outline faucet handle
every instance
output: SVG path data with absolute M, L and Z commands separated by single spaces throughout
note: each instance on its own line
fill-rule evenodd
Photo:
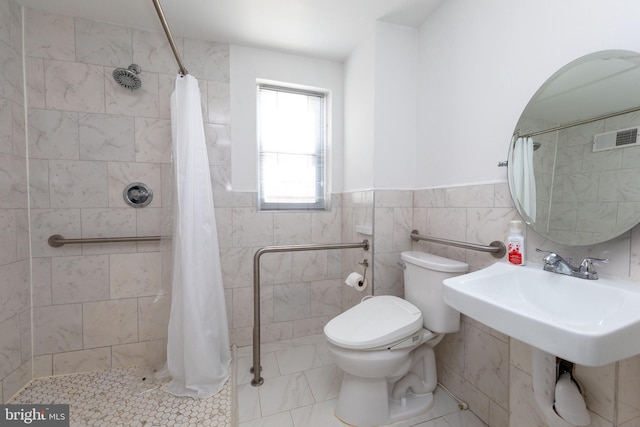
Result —
M 556 253 L 556 252 L 545 250 L 539 249 L 541 248 L 535 248 L 536 252 L 548 254 L 543 258 L 544 263 L 553 264 L 559 260 L 563 258 Z
M 586 257 L 582 262 L 580 266 L 580 271 L 585 271 L 590 272 L 594 271 L 593 262 L 599 262 L 606 263 L 610 262 L 610 259 L 597 258 L 591 257 Z
M 598 279 L 598 275 L 594 267 L 593 262 L 599 262 L 608 263 L 609 259 L 596 258 L 590 257 L 586 257 L 582 262 L 578 270 L 582 277 L 588 279 Z

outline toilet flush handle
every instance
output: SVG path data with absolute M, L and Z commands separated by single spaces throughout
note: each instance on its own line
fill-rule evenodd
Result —
M 405 270 L 407 268 L 405 263 L 403 262 L 398 262 L 397 265 L 403 270 Z

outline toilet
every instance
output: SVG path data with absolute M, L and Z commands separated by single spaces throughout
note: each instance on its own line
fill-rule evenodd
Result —
M 329 351 L 333 355 L 336 365 L 345 372 L 335 410 L 336 417 L 348 424 L 359 427 L 381 426 L 422 414 L 430 409 L 434 402 L 433 393 L 437 384 L 437 378 L 434 348 L 443 338 L 444 334 L 459 331 L 460 313 L 445 304 L 442 291 L 444 279 L 467 272 L 469 266 L 465 263 L 417 251 L 401 252 L 404 281 L 405 299 L 387 295 L 366 297 L 360 303 L 329 321 L 324 329 Z

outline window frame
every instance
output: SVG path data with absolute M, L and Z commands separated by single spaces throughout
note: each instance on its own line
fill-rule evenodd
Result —
M 257 125 L 256 130 L 257 146 L 258 168 L 258 211 L 326 211 L 330 210 L 330 195 L 328 181 L 329 172 L 328 161 L 330 126 L 329 106 L 330 102 L 330 92 L 325 90 L 277 82 L 258 81 L 256 85 L 257 109 Z M 276 202 L 268 202 L 264 201 L 262 156 L 263 152 L 262 148 L 260 131 L 261 111 L 260 90 L 269 90 L 317 97 L 321 100 L 322 122 L 320 129 L 321 134 L 319 143 L 314 154 L 318 162 L 315 167 L 316 175 L 316 203 L 292 202 L 288 203 Z

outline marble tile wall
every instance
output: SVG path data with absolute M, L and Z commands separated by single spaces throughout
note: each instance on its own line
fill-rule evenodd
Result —
M 341 237 L 342 197 L 338 194 L 332 195 L 331 210 L 324 212 L 258 212 L 255 203 L 256 195 L 252 193 L 229 193 L 222 207 L 218 202 L 217 217 L 220 239 L 223 281 L 226 288 L 231 341 L 240 346 L 252 344 L 253 318 L 253 256 L 261 246 L 320 243 L 338 243 Z M 260 263 L 261 293 L 260 297 L 261 319 L 261 341 L 264 343 L 322 333 L 322 329 L 328 320 L 340 313 L 343 260 L 344 250 L 272 253 L 261 255 Z M 245 198 L 244 206 L 237 203 L 241 198 Z
M 31 358 L 32 352 L 30 336 L 31 323 L 30 301 L 31 297 L 29 263 L 29 234 L 27 218 L 28 201 L 27 194 L 27 170 L 23 81 L 22 74 L 22 11 L 14 1 L 0 0 L 0 85 L 0 242 L 0 322 L 0 403 L 4 402 L 27 383 L 31 378 Z
M 456 395 L 466 401 L 477 416 L 493 427 L 509 426 L 509 337 L 463 315 L 460 331 L 446 336 L 436 349 L 439 380 Z M 464 187 L 456 187 L 413 191 L 412 228 L 425 235 L 486 245 L 495 240 L 505 241 L 508 234 L 509 221 L 520 218 L 512 204 L 507 184 L 492 184 Z M 486 267 L 497 260 L 492 255 L 423 241 L 413 243 L 412 248 L 468 263 L 472 270 Z
M 342 209 L 341 228 L 342 242 L 360 242 L 367 238 L 370 246 L 368 251 L 357 249 L 343 251 L 342 258 L 342 273 L 340 303 L 340 313 L 356 305 L 366 295 L 370 295 L 374 292 L 375 286 L 374 279 L 376 275 L 375 271 L 377 263 L 374 257 L 376 253 L 375 244 L 375 235 L 363 234 L 355 230 L 357 226 L 370 227 L 375 234 L 373 225 L 374 211 L 374 191 L 360 191 L 342 194 L 343 205 Z M 366 279 L 370 285 L 363 291 L 357 291 L 343 284 L 344 279 L 353 271 L 363 274 L 363 267 L 358 264 L 365 259 L 369 262 Z
M 410 235 L 413 225 L 413 191 L 376 190 L 374 194 L 374 232 L 375 240 L 374 245 L 375 261 L 374 265 L 375 289 L 375 295 L 387 295 L 404 296 L 403 273 L 399 265 L 400 259 L 400 252 L 410 250 L 412 246 Z
M 33 269 L 33 351 L 35 376 L 41 376 L 127 365 L 143 361 L 158 363 L 164 359 L 169 300 L 167 296 L 159 297 L 163 257 L 158 243 L 140 243 L 67 246 L 53 249 L 45 242 L 50 234 L 61 234 L 68 238 L 159 235 L 163 209 L 167 203 L 165 180 L 169 169 L 171 136 L 169 101 L 177 72 L 177 67 L 164 33 L 124 27 L 73 17 L 47 13 L 24 8 L 30 193 Z M 199 79 L 208 149 L 217 202 L 235 199 L 221 193 L 228 181 L 230 161 L 229 112 L 229 45 L 177 37 L 176 42 L 191 73 Z M 124 186 L 137 181 L 147 183 L 154 192 L 154 199 L 148 207 L 137 210 L 126 205 L 122 197 Z M 136 92 L 125 89 L 116 84 L 111 75 L 115 67 L 128 67 L 132 62 L 141 65 L 143 86 Z M 223 220 L 231 216 L 221 211 Z
M 26 9 L 26 51 L 30 138 L 32 243 L 34 266 L 34 336 L 37 376 L 132 363 L 144 359 L 150 352 L 162 358 L 169 301 L 166 296 L 157 301 L 162 260 L 157 244 L 119 244 L 71 246 L 52 250 L 45 241 L 53 232 L 70 237 L 159 234 L 163 208 L 169 200 L 163 187 L 170 160 L 170 121 L 169 100 L 177 68 L 164 34 Z M 175 38 L 189 71 L 199 79 L 217 223 L 231 342 L 242 346 L 252 342 L 253 310 L 253 253 L 264 245 L 340 242 L 342 226 L 341 195 L 333 194 L 331 211 L 307 213 L 257 212 L 256 194 L 235 192 L 231 188 L 231 156 L 228 45 L 179 37 Z M 265 254 L 261 261 L 262 341 L 267 342 L 320 333 L 326 321 L 340 312 L 344 263 L 340 251 Z M 124 186 L 133 181 L 145 182 L 154 189 L 154 201 L 143 210 L 126 207 L 121 196 Z M 119 87 L 110 76 L 115 67 L 127 67 L 131 62 L 141 65 L 142 88 L 134 92 Z
M 545 427 L 546 423 L 541 419 L 533 405 L 534 399 L 531 384 L 531 347 L 463 315 L 460 332 L 448 335 L 436 348 L 439 380 L 455 394 L 467 402 L 473 412 L 492 427 L 531 425 Z M 486 244 L 493 240 L 507 240 L 509 220 L 520 219 L 512 204 L 507 184 L 496 184 L 413 191 L 413 225 L 424 234 L 450 239 Z M 576 366 L 575 373 L 587 391 L 586 402 L 592 418 L 592 426 L 612 426 L 617 425 L 627 427 L 638 425 L 640 421 L 640 389 L 638 382 L 640 371 L 640 356 L 597 368 Z M 640 228 L 636 226 L 633 230 L 611 241 L 589 247 L 568 247 L 545 240 L 530 229 L 526 230 L 528 261 L 539 262 L 534 251 L 536 247 L 552 249 L 577 260 L 590 255 L 611 257 L 613 262 L 599 269 L 604 273 L 640 282 L 640 270 L 636 267 L 639 263 Z M 496 261 L 491 255 L 424 242 L 413 243 L 413 248 L 466 262 L 474 269 L 484 268 Z M 376 237 L 382 237 L 376 230 Z
M 594 152 L 593 147 L 594 135 L 602 133 L 637 127 L 640 123 L 640 114 L 635 112 L 559 131 L 557 137 L 558 145 L 553 183 L 553 195 L 549 212 L 551 228 L 556 234 L 579 233 L 589 237 L 597 227 L 605 237 L 619 229 L 627 229 L 635 223 L 640 209 L 640 193 L 636 190 L 634 169 L 638 168 L 640 149 L 635 145 Z

